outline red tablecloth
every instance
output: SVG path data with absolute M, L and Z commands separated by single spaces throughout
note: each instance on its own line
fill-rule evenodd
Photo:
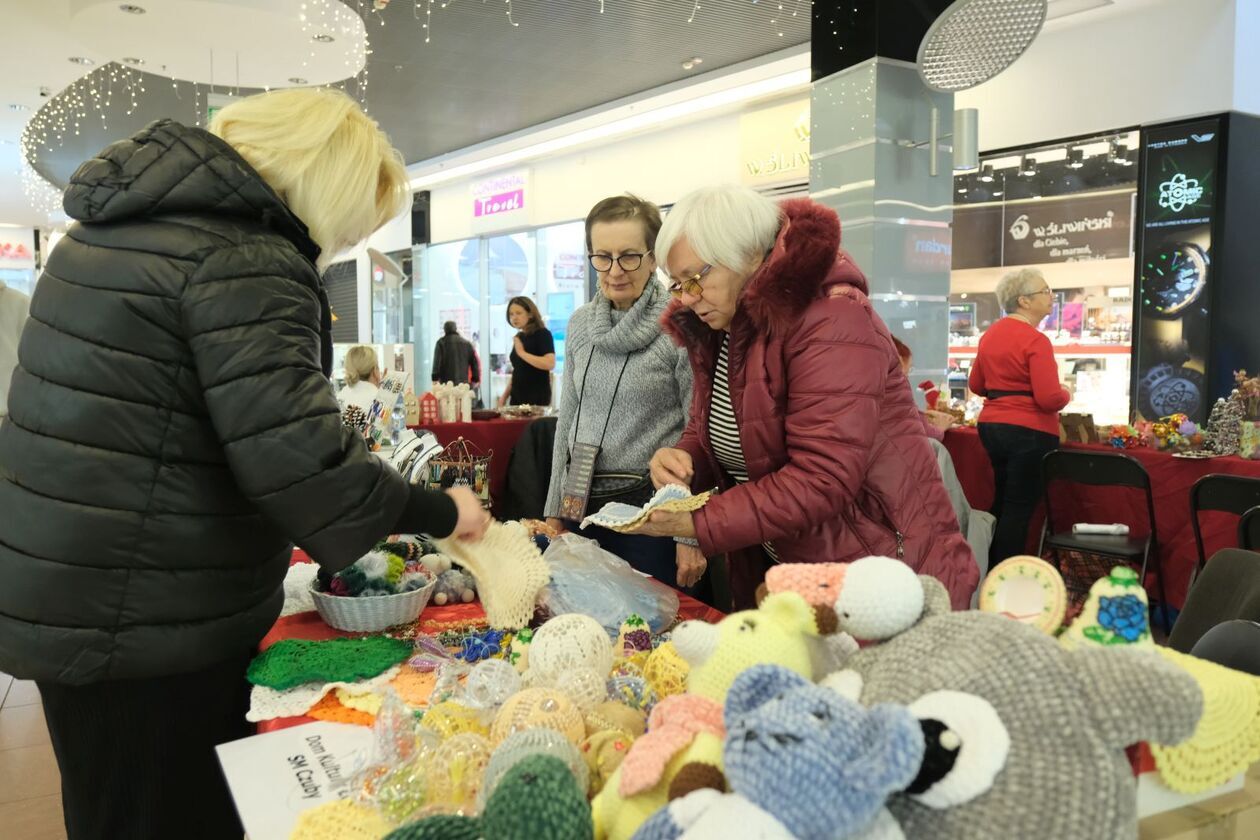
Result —
M 1171 454 L 1144 448 L 1122 450 L 1140 461 L 1151 476 L 1160 559 L 1165 577 L 1166 594 L 1172 606 L 1181 609 L 1197 558 L 1189 507 L 1189 490 L 1198 479 L 1207 474 L 1233 474 L 1260 478 L 1260 462 L 1233 457 L 1199 460 L 1173 458 Z M 1146 521 L 1145 504 L 1140 491 L 1101 487 L 1077 486 L 1071 495 L 1055 505 L 1056 525 L 1061 528 L 1075 522 L 1136 524 Z M 957 428 L 947 431 L 944 443 L 952 455 L 954 466 L 968 500 L 975 509 L 989 510 L 993 503 L 994 485 L 990 462 L 974 428 Z M 1236 545 L 1238 517 L 1207 511 L 1200 516 L 1207 556 L 1222 548 Z M 1030 526 L 1029 549 L 1034 552 L 1044 516 L 1039 510 Z M 1122 451 L 1101 444 L 1065 444 L 1066 448 L 1113 452 Z
M 343 636 L 357 635 L 337 630 L 327 625 L 316 612 L 304 612 L 280 618 L 259 644 L 260 651 L 283 639 L 325 640 Z M 485 616 L 479 601 L 474 603 L 442 606 L 428 605 L 421 615 L 421 621 L 448 622 Z M 683 620 L 701 620 L 711 623 L 719 621 L 724 617 L 723 613 L 679 591 L 679 617 Z M 274 719 L 259 722 L 257 729 L 260 734 L 314 721 L 311 717 L 300 716 Z M 307 556 L 299 550 L 294 551 L 294 562 L 309 562 Z
M 490 466 L 490 491 L 492 511 L 502 510 L 502 495 L 505 489 L 508 464 L 511 453 L 526 428 L 534 418 L 522 419 L 500 419 L 462 423 L 438 423 L 409 427 L 413 429 L 426 429 L 433 432 L 442 445 L 446 446 L 463 437 L 483 453 L 493 453 Z

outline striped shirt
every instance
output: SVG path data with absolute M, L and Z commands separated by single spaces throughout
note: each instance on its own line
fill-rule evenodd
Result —
M 725 332 L 714 372 L 709 422 L 709 437 L 717 462 L 738 485 L 747 482 L 749 478 L 738 427 L 730 396 L 727 362 L 730 336 Z M 773 562 L 778 562 L 778 557 L 771 543 L 763 543 L 763 548 Z

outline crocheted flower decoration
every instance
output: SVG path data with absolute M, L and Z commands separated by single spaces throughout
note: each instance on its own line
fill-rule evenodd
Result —
M 1134 593 L 1120 596 L 1103 596 L 1099 599 L 1098 622 L 1100 627 L 1112 635 L 1111 639 L 1094 639 L 1105 643 L 1134 643 L 1148 632 L 1146 604 Z

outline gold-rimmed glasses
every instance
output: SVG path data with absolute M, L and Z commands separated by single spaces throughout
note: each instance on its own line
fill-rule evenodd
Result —
M 668 291 L 674 298 L 680 298 L 684 294 L 700 295 L 703 290 L 702 280 L 710 272 L 713 266 L 706 263 L 696 274 L 681 280 L 674 280 L 670 285 Z

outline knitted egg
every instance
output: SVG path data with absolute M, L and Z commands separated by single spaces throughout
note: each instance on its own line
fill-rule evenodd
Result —
M 488 799 L 504 776 L 511 768 L 530 755 L 545 754 L 558 758 L 568 767 L 583 790 L 587 789 L 589 782 L 589 772 L 587 762 L 575 745 L 562 734 L 550 729 L 533 729 L 517 732 L 509 736 L 494 750 L 486 767 L 479 797 L 482 804 Z
M 490 732 L 491 743 L 497 746 L 513 733 L 538 728 L 550 729 L 561 733 L 573 744 L 579 743 L 585 736 L 585 728 L 582 716 L 575 704 L 563 692 L 550 688 L 528 688 L 508 699 L 496 716 Z
M 575 613 L 568 613 L 551 618 L 536 631 L 529 652 L 529 666 L 544 675 L 553 678 L 568 669 L 584 667 L 593 669 L 602 675 L 608 673 L 612 664 L 612 643 L 604 628 L 592 617 Z
M 607 699 L 606 681 L 601 674 L 590 668 L 573 668 L 565 671 L 558 675 L 554 683 L 554 687 L 569 697 L 582 712 L 588 712 Z
M 427 768 L 429 773 L 428 802 L 443 805 L 448 813 L 470 814 L 475 810 L 478 796 L 492 752 L 491 744 L 484 736 L 474 733 L 462 733 L 453 736 L 442 743 L 430 756 Z
M 487 659 L 477 663 L 465 679 L 463 691 L 463 699 L 467 705 L 479 708 L 498 708 L 509 698 L 522 689 L 522 677 L 511 664 L 501 659 Z
M 434 704 L 425 712 L 420 724 L 422 728 L 435 732 L 444 739 L 463 733 L 476 733 L 484 736 L 489 733 L 482 710 L 472 708 L 450 700 Z
M 690 667 L 678 652 L 673 642 L 666 642 L 656 649 L 648 658 L 643 669 L 644 678 L 657 696 L 661 698 L 684 692 Z

